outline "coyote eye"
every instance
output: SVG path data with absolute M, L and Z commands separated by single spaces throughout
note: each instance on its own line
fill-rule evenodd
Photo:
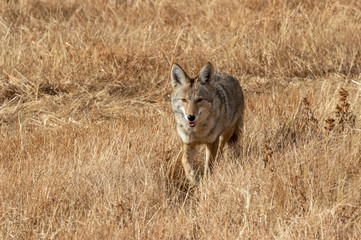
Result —
M 198 103 L 203 101 L 202 97 L 201 99 L 200 97 L 199 100 L 198 98 L 196 102 Z
M 181 98 L 182 102 L 187 102 L 187 100 L 183 98 L 182 100 Z

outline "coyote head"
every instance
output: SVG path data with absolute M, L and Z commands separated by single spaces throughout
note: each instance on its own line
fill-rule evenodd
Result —
M 183 116 L 184 120 L 181 120 L 188 124 L 188 128 L 193 128 L 199 123 L 206 119 L 211 112 L 213 99 L 213 85 L 214 87 L 213 68 L 209 62 L 200 72 L 198 76 L 194 78 L 190 78 L 180 66 L 176 64 L 173 65 L 171 72 L 171 82 L 173 90 L 172 101 L 172 106 L 177 120 L 177 116 Z

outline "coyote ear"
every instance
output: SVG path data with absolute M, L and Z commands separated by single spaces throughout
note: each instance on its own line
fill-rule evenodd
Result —
M 214 82 L 213 77 L 213 66 L 208 62 L 206 66 L 200 71 L 199 77 L 200 83 L 204 85 L 209 84 L 212 86 Z
M 171 84 L 174 89 L 177 85 L 184 85 L 182 84 L 186 83 L 188 77 L 187 76 L 183 69 L 178 65 L 177 64 L 173 64 L 171 72 Z

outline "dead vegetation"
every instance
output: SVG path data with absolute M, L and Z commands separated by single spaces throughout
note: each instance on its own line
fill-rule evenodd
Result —
M 361 163 L 360 108 L 361 62 L 361 4 L 357 1 L 267 1 L 224 1 L 212 0 L 187 2 L 167 0 L 154 1 L 84 0 L 8 1 L 2 0 L 0 7 L 0 239 L 283 239 L 360 239 L 361 233 L 360 167 Z M 181 143 L 176 133 L 169 102 L 170 87 L 169 70 L 172 62 L 178 62 L 192 74 L 210 60 L 216 69 L 232 74 L 239 79 L 244 89 L 246 101 L 245 129 L 240 144 L 240 158 L 227 153 L 216 164 L 213 174 L 197 188 L 188 188 L 180 163 Z

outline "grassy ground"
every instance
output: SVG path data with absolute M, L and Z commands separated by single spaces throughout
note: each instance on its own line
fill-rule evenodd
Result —
M 357 1 L 281 1 L 260 0 L 227 1 L 216 0 L 194 1 L 106 1 L 74 0 L 60 1 L 0 0 L 0 239 L 297 239 L 359 239 L 361 235 L 361 122 L 360 87 L 361 81 L 361 4 Z M 211 61 L 217 71 L 227 72 L 238 78 L 244 89 L 246 104 L 244 135 L 240 141 L 241 157 L 226 155 L 217 162 L 212 175 L 197 188 L 188 188 L 180 162 L 181 142 L 176 132 L 170 105 L 170 65 L 176 61 L 194 76 L 207 61 Z

